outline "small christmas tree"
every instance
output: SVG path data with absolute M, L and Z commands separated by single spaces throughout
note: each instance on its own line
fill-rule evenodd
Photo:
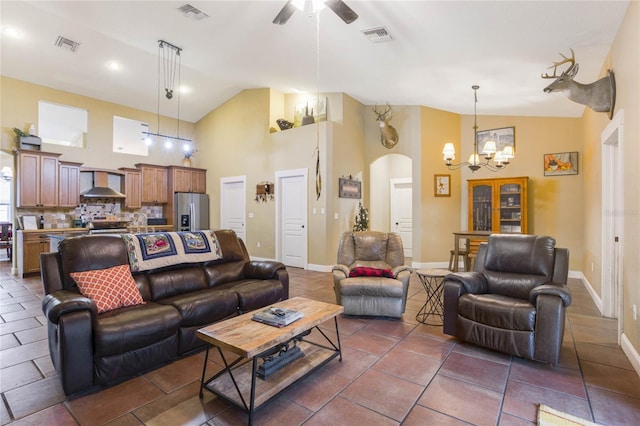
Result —
M 366 208 L 363 207 L 361 202 L 359 202 L 358 209 L 355 219 L 353 230 L 355 232 L 360 231 L 364 231 L 368 230 L 369 226 L 368 212 Z

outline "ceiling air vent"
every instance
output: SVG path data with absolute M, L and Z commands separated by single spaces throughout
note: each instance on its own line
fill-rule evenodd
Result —
M 76 51 L 80 45 L 80 43 L 64 37 L 59 35 L 54 45 L 63 49 L 68 50 L 72 52 L 76 52 Z
M 393 40 L 391 34 L 383 27 L 374 28 L 362 30 L 362 32 L 371 42 L 376 43 L 385 42 Z
M 177 9 L 187 17 L 192 19 L 195 20 L 201 20 L 210 16 L 189 4 L 185 4 Z

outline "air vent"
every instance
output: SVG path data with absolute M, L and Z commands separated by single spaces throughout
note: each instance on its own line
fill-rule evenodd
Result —
M 199 21 L 210 16 L 189 4 L 185 4 L 177 9 L 188 18 Z
M 58 36 L 58 37 L 54 45 L 63 49 L 68 50 L 72 52 L 76 52 L 76 51 L 80 45 L 81 44 L 70 39 L 66 38 L 62 36 Z
M 362 30 L 362 32 L 371 42 L 376 43 L 392 41 L 393 39 L 390 33 L 383 27 L 374 28 Z

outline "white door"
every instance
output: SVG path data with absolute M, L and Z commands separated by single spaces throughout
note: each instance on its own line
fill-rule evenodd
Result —
M 307 262 L 307 169 L 302 169 L 276 173 L 277 227 L 276 232 L 277 237 L 276 246 L 278 260 L 288 266 L 306 268 Z
M 605 317 L 618 318 L 618 341 L 623 329 L 623 317 L 620 313 L 622 309 L 622 282 L 621 278 L 622 264 L 622 250 L 624 246 L 623 216 L 623 208 L 622 195 L 624 190 L 623 185 L 623 128 L 623 110 L 619 110 L 601 134 L 602 150 L 602 273 L 602 312 Z
M 401 179 L 390 179 L 390 208 L 391 212 L 390 217 L 391 221 L 389 229 L 393 232 L 398 233 L 401 237 L 404 249 L 404 253 L 405 257 L 412 257 L 412 233 L 413 229 L 412 220 L 412 182 L 411 178 L 403 178 Z
M 221 223 L 220 225 L 222 229 L 230 229 L 234 230 L 239 238 L 246 242 L 246 228 L 245 224 L 246 210 L 246 176 L 231 177 L 221 178 Z

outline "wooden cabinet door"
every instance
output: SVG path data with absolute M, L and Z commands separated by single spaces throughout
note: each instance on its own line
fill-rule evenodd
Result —
M 178 168 L 174 168 L 172 171 L 173 175 L 173 185 L 172 192 L 190 192 L 191 172 L 187 170 Z
M 32 273 L 40 271 L 40 254 L 49 251 L 49 238 L 43 235 L 30 235 L 25 237 L 23 248 L 24 252 L 23 263 L 24 261 L 23 269 L 23 273 Z
M 80 200 L 80 163 L 59 162 L 59 185 L 58 206 L 63 207 L 74 207 L 78 205 Z
M 40 156 L 36 154 L 26 153 L 19 153 L 18 163 L 17 184 L 17 199 L 18 197 L 17 207 L 37 207 L 40 203 Z
M 58 207 L 58 178 L 59 166 L 57 157 L 43 156 L 41 158 L 40 191 L 40 205 L 44 207 Z
M 59 171 L 58 158 L 61 154 L 47 153 L 37 151 L 19 150 L 18 154 L 17 191 L 18 195 L 17 202 L 17 207 L 58 207 L 58 175 Z
M 496 233 L 528 233 L 528 197 L 527 193 L 528 177 L 522 177 L 511 178 L 468 180 L 468 204 L 469 208 L 468 215 L 468 225 L 470 230 L 477 231 L 488 231 Z
M 126 197 L 124 203 L 126 208 L 142 208 L 142 176 L 140 170 L 128 169 L 120 169 L 124 171 L 124 193 Z
M 202 193 L 202 194 L 206 193 L 206 171 L 202 170 L 193 170 L 191 173 L 191 192 L 198 193 Z
M 141 166 L 142 178 L 142 203 L 167 203 L 168 198 L 167 191 L 168 193 L 167 182 L 167 168 Z

